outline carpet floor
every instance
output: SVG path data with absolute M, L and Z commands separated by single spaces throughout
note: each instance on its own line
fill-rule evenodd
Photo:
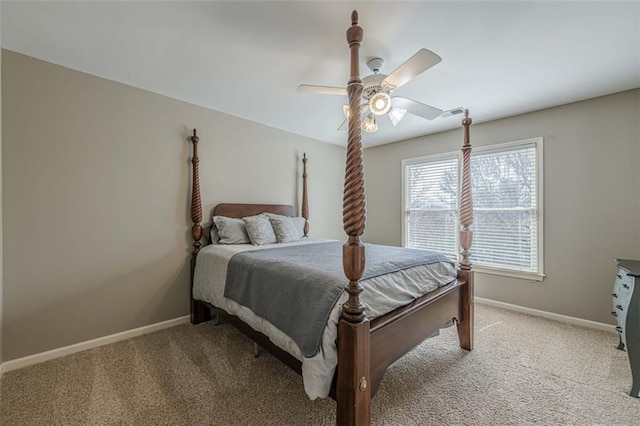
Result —
M 252 342 L 229 325 L 202 324 L 198 326 L 183 325 L 6 373 L 0 383 L 0 425 L 334 425 L 335 402 L 328 400 L 310 401 L 303 392 L 302 379 L 266 352 L 254 359 Z M 615 349 L 617 337 L 611 333 L 578 327 L 476 304 L 475 350 L 469 353 L 459 349 L 455 327 L 443 330 L 441 335 L 424 342 L 389 369 L 373 402 L 373 425 L 418 425 L 631 424 L 640 425 L 640 400 L 627 396 L 632 380 L 626 353 Z

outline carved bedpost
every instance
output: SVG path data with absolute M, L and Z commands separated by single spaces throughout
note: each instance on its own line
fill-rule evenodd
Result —
M 200 251 L 202 234 L 202 212 L 201 197 L 199 179 L 199 169 L 198 144 L 199 140 L 196 129 L 193 129 L 193 134 L 190 139 L 193 144 L 192 171 L 191 217 L 193 224 L 192 228 L 193 248 L 191 263 L 191 320 L 192 324 L 197 324 L 205 321 L 209 319 L 210 313 L 207 307 L 200 301 L 193 299 L 192 288 L 193 290 L 193 281 L 196 259 L 197 255 Z
M 338 350 L 337 421 L 338 425 L 370 425 L 370 340 L 369 323 L 366 319 L 364 306 L 358 297 L 362 290 L 359 281 L 362 277 L 365 269 L 365 248 L 360 240 L 365 228 L 366 212 L 360 114 L 351 114 L 349 118 L 348 142 L 343 199 L 343 225 L 349 240 L 343 245 L 343 264 L 346 277 L 349 281 L 346 290 L 349 295 L 348 301 L 344 304 L 338 331 Z M 350 111 L 359 111 L 363 86 L 359 74 L 359 50 L 364 31 L 358 25 L 358 13 L 354 10 L 351 17 L 352 25 L 347 31 L 347 39 L 350 49 L 350 78 L 347 88 Z
M 469 228 L 473 222 L 473 209 L 471 185 L 471 178 L 470 163 L 471 149 L 469 127 L 472 123 L 472 119 L 469 116 L 469 111 L 465 109 L 465 118 L 461 121 L 464 128 L 464 141 L 462 149 L 463 159 L 461 193 L 460 222 L 461 227 L 460 234 L 461 257 L 460 268 L 464 270 L 471 270 L 472 266 L 469 260 L 469 252 L 472 242 L 472 232 Z
M 193 144 L 192 171 L 192 188 L 191 211 L 191 217 L 193 224 L 192 228 L 193 246 L 194 247 L 193 256 L 196 257 L 200 250 L 201 245 L 200 241 L 202 237 L 202 228 L 201 224 L 202 218 L 202 212 L 201 197 L 199 181 L 199 167 L 198 146 L 199 138 L 197 135 L 197 130 L 193 128 L 193 136 L 190 137 Z
M 462 149 L 463 159 L 460 204 L 460 236 L 461 258 L 459 266 L 458 276 L 466 281 L 467 285 L 463 287 L 462 308 L 462 319 L 458 321 L 457 326 L 461 347 L 467 350 L 473 350 L 474 283 L 474 275 L 472 265 L 469 259 L 473 233 L 469 228 L 473 222 L 473 208 L 471 184 L 471 149 L 469 127 L 472 123 L 472 119 L 469 116 L 469 111 L 465 109 L 465 118 L 461 121 L 464 128 L 464 140 Z
M 303 176 L 302 174 L 303 182 L 302 205 L 302 216 L 305 220 L 304 229 L 304 237 L 308 237 L 309 227 L 308 218 L 309 220 L 308 190 L 307 192 L 307 162 L 306 153 L 303 153 L 303 160 L 302 158 L 303 166 Z

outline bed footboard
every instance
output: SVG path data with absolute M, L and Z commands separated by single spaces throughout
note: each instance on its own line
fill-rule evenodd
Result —
M 457 281 L 432 292 L 431 292 L 409 304 L 376 319 L 371 322 L 371 396 L 375 395 L 388 367 L 440 329 L 444 324 L 453 319 L 457 321 L 463 316 L 463 306 L 461 297 L 467 284 L 466 282 Z

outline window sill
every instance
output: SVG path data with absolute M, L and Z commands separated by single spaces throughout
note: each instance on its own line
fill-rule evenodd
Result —
M 543 281 L 546 275 L 542 273 L 528 272 L 516 271 L 505 269 L 487 267 L 479 266 L 473 266 L 474 271 L 485 274 L 504 276 L 508 277 L 521 279 L 531 281 Z

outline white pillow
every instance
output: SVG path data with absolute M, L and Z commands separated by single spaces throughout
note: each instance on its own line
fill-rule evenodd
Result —
M 243 218 L 246 228 L 247 233 L 252 244 L 256 245 L 273 244 L 278 242 L 276 235 L 269 219 L 266 215 L 262 214 L 258 215 Z
M 239 219 L 220 216 L 214 216 L 213 219 L 219 235 L 220 237 L 219 244 L 247 244 L 251 243 L 243 220 Z

